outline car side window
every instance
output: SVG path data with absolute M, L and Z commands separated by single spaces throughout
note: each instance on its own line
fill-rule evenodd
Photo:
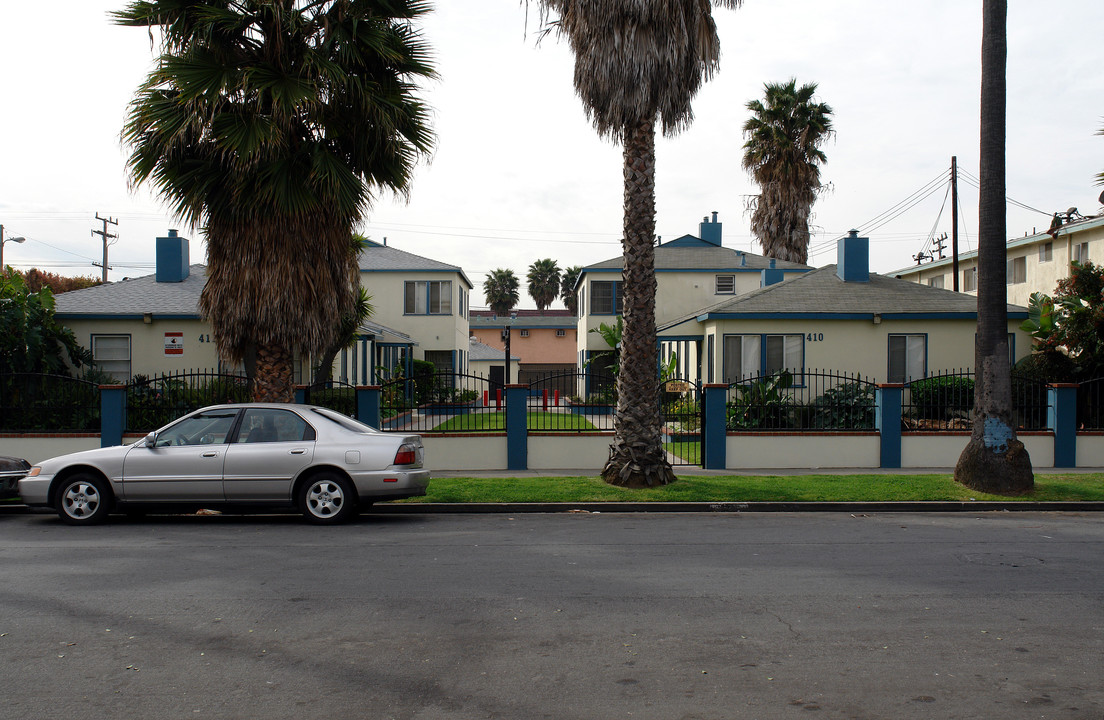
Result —
M 287 410 L 251 408 L 246 410 L 237 439 L 237 443 L 282 442 L 296 442 L 315 439 L 314 429 L 295 413 Z
M 156 447 L 219 444 L 224 443 L 237 415 L 237 410 L 221 410 L 207 412 L 184 419 L 157 435 Z

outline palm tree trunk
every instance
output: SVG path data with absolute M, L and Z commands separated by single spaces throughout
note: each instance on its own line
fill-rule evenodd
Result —
M 676 479 L 663 449 L 657 389 L 658 352 L 655 319 L 656 284 L 654 262 L 655 202 L 655 129 L 653 120 L 626 129 L 624 140 L 624 212 L 623 329 L 620 368 L 617 381 L 618 401 L 615 419 L 615 437 L 602 476 L 607 483 L 627 487 L 647 487 L 668 484 Z
M 253 398 L 255 402 L 294 402 L 294 376 L 291 350 L 281 345 L 274 344 L 258 346 L 256 354 L 256 374 L 253 380 Z
M 978 312 L 975 357 L 975 415 L 972 435 L 956 466 L 954 479 L 970 488 L 983 492 L 1011 495 L 1030 492 L 1033 488 L 1033 476 L 1029 454 L 1016 436 L 1011 394 L 1010 353 L 1007 333 L 1005 156 L 1006 124 L 1007 0 L 984 0 L 983 13 L 979 233 Z

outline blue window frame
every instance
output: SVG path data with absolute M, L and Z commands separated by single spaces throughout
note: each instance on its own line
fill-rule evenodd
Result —
M 591 281 L 591 315 L 618 315 L 622 313 L 622 281 Z

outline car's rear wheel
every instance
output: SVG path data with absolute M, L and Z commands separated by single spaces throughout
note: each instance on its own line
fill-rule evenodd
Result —
M 61 520 L 69 524 L 78 525 L 98 524 L 106 521 L 112 505 L 112 497 L 105 480 L 92 474 L 81 473 L 72 476 L 63 482 L 56 495 L 56 509 Z
M 347 479 L 333 472 L 324 472 L 313 476 L 301 486 L 298 499 L 300 510 L 308 521 L 318 524 L 335 524 L 345 522 L 356 514 L 355 494 Z

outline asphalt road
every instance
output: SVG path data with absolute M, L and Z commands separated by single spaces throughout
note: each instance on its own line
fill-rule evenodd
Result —
M 1104 718 L 1104 526 L 1098 513 L 933 513 L 370 515 L 339 529 L 307 526 L 294 516 L 119 519 L 104 527 L 71 528 L 46 513 L 0 515 L 0 718 L 128 718 L 507 718 L 654 718 L 658 720 L 756 718 Z

